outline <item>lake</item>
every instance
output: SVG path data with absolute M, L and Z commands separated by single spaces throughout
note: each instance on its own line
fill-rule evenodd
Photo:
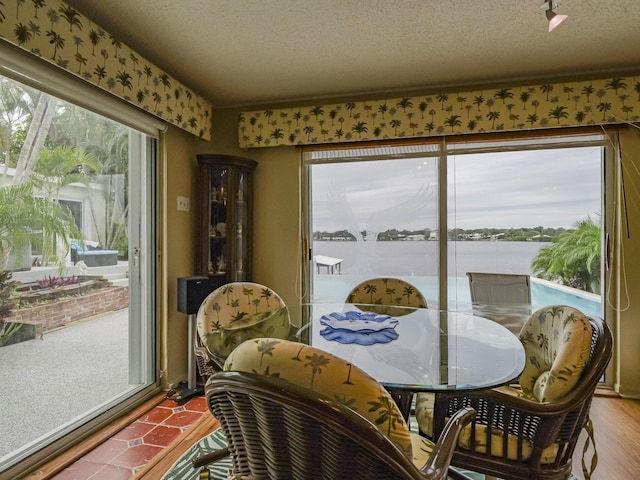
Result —
M 315 270 L 313 296 L 315 301 L 342 301 L 355 285 L 369 278 L 380 276 L 403 277 L 423 293 L 430 307 L 438 309 L 438 241 L 424 241 L 349 242 L 313 241 L 314 255 L 322 255 L 342 259 L 340 275 L 330 275 L 325 268 L 320 267 L 320 274 Z M 449 304 L 447 308 L 463 311 L 471 311 L 467 272 L 526 274 L 531 275 L 532 306 L 536 309 L 544 305 L 557 304 L 571 305 L 588 314 L 601 315 L 601 300 L 599 296 L 534 278 L 531 265 L 540 248 L 550 243 L 538 242 L 465 241 L 449 243 L 449 279 L 448 284 Z
M 363 275 L 418 276 L 436 277 L 438 270 L 438 241 L 404 241 L 356 242 L 313 241 L 313 254 L 343 259 L 341 270 L 343 274 Z M 524 274 L 532 275 L 531 263 L 540 249 L 550 243 L 543 242 L 463 241 L 465 242 L 449 242 L 449 276 L 464 277 L 468 271 Z

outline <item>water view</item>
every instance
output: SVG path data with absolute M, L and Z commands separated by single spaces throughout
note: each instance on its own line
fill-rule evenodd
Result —
M 375 276 L 392 276 L 403 277 L 418 288 L 426 298 L 430 307 L 438 308 L 438 241 L 399 241 L 369 242 L 313 241 L 313 254 L 341 259 L 339 276 L 336 269 L 332 275 L 328 269 L 321 267 L 315 271 L 314 284 L 314 300 L 319 301 L 343 301 L 353 287 L 362 281 Z M 448 261 L 449 277 L 448 287 L 450 300 L 448 308 L 454 308 L 459 311 L 471 311 L 471 301 L 469 295 L 469 285 L 466 272 L 525 274 L 532 275 L 532 305 L 534 309 L 551 304 L 564 304 L 573 306 L 588 314 L 601 315 L 600 296 L 535 278 L 531 264 L 540 249 L 550 243 L 542 242 L 461 241 L 449 243 Z
M 438 241 L 398 241 L 354 242 L 313 241 L 314 255 L 323 255 L 342 259 L 341 269 L 342 274 L 351 275 L 365 274 L 399 276 L 436 276 L 438 272 Z M 449 242 L 449 274 L 453 276 L 464 277 L 467 271 L 526 274 L 533 275 L 531 268 L 532 260 L 543 246 L 549 245 L 548 242 L 463 241 L 461 242 Z

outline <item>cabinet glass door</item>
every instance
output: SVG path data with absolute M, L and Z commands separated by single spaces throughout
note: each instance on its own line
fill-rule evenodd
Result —
M 248 223 L 248 204 L 246 194 L 247 181 L 245 171 L 238 171 L 235 211 L 236 231 L 236 240 L 235 242 L 236 252 L 235 256 L 236 260 L 236 269 L 234 281 L 242 281 L 246 280 L 246 268 L 248 260 L 248 254 L 249 242 L 247 241 Z
M 232 281 L 251 281 L 251 235 L 253 171 L 258 163 L 248 158 L 214 154 L 204 154 L 196 156 L 201 167 L 200 193 L 200 237 L 197 248 L 197 274 L 211 277 L 214 285 L 219 286 Z
M 209 254 L 207 271 L 209 276 L 226 276 L 228 256 L 227 247 L 227 215 L 228 211 L 227 207 L 228 183 L 229 171 L 225 168 L 212 168 L 210 176 L 209 226 Z

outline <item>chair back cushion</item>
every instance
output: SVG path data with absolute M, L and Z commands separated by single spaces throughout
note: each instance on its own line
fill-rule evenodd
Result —
M 402 450 L 410 459 L 412 455 L 411 435 L 406 423 L 394 400 L 382 385 L 359 368 L 332 354 L 305 344 L 272 338 L 248 340 L 235 349 L 225 361 L 224 370 L 249 372 L 278 377 L 292 383 L 309 389 L 321 395 L 344 404 L 367 419 Z
M 577 309 L 566 306 L 556 305 L 542 308 L 532 314 L 521 330 L 520 339 L 525 348 L 526 360 L 525 368 L 519 378 L 520 385 L 525 396 L 541 402 L 552 402 L 560 399 L 572 390 L 578 381 L 590 357 L 592 338 L 592 326 L 587 317 Z
M 221 286 L 208 295 L 200 307 L 196 317 L 198 334 L 202 342 L 212 354 L 218 357 L 226 358 L 231 351 L 247 339 L 265 337 L 288 338 L 290 326 L 289 313 L 283 300 L 274 291 L 260 284 L 248 282 L 235 282 Z
M 353 288 L 346 299 L 346 303 L 356 304 L 361 310 L 372 311 L 379 314 L 387 314 L 390 313 L 385 310 L 385 306 L 404 306 L 416 308 L 427 308 L 427 304 L 426 300 L 420 291 L 413 285 L 401 279 L 393 278 L 380 277 L 370 279 L 362 282 Z M 392 309 L 393 316 L 399 316 L 403 314 L 401 310 L 397 309 Z M 412 310 L 407 310 L 406 313 L 411 313 Z

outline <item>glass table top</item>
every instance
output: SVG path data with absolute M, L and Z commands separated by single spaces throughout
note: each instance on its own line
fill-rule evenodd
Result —
M 386 306 L 366 306 L 337 303 L 319 303 L 288 307 L 293 325 L 304 326 L 297 331 L 296 339 L 322 349 L 344 359 L 361 368 L 387 388 L 411 391 L 469 390 L 495 387 L 515 380 L 524 368 L 525 358 L 521 342 L 514 334 L 494 321 L 468 314 L 428 309 Z M 371 307 L 375 307 L 376 312 L 366 311 Z

